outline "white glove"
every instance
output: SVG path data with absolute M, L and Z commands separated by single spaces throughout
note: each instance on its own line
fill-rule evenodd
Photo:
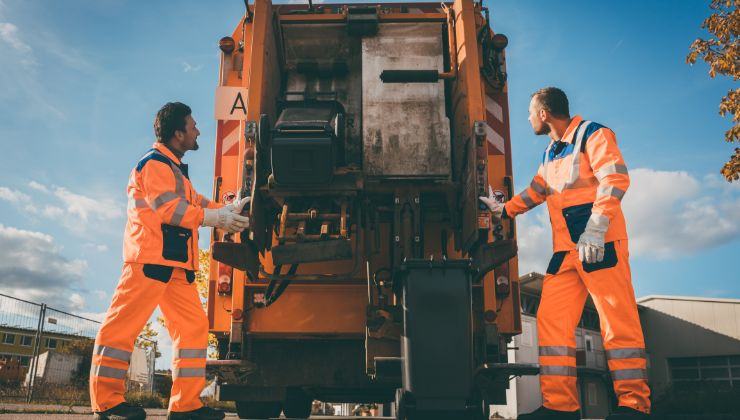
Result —
M 251 201 L 251 197 L 245 197 L 221 208 L 215 209 L 204 208 L 204 216 L 202 225 L 215 227 L 223 229 L 230 233 L 240 232 L 249 227 L 249 218 L 240 214 L 246 204 Z
M 501 219 L 504 208 L 504 203 L 499 201 L 495 196 L 493 190 L 489 184 L 489 196 L 487 197 L 483 196 L 479 197 L 480 201 L 484 203 L 489 209 L 492 213 L 492 218 L 495 223 L 500 223 Z
M 609 225 L 609 219 L 604 215 L 593 213 L 589 218 L 584 231 L 577 242 L 577 247 L 579 254 L 579 258 L 581 262 L 589 263 L 603 262 L 605 250 L 604 245 L 605 235 Z

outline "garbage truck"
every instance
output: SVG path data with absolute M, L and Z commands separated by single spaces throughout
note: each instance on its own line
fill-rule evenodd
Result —
M 477 197 L 493 193 L 502 202 L 513 194 L 505 49 L 509 39 L 493 30 L 489 9 L 472 0 L 457 0 L 453 3 L 273 4 L 268 0 L 256 0 L 237 18 L 235 28 L 220 40 L 220 74 L 215 96 L 216 137 L 213 199 L 224 204 L 249 195 L 250 228 L 235 234 L 213 229 L 207 307 L 210 329 L 217 341 L 218 359 L 208 361 L 208 370 L 217 377 L 216 395 L 219 400 L 234 401 L 241 418 L 309 417 L 313 401 L 393 404 L 396 419 L 487 419 L 489 405 L 504 403 L 510 376 L 537 373 L 537 366 L 509 363 L 506 352 L 513 336 L 521 332 L 515 222 L 495 220 Z

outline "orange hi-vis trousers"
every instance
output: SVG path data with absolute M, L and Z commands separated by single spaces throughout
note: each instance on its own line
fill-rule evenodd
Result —
M 587 297 L 590 293 L 598 313 L 605 351 L 619 405 L 650 413 L 650 392 L 647 381 L 645 345 L 632 285 L 628 256 L 628 243 L 625 239 L 608 243 L 604 262 L 585 264 L 579 260 L 577 250 L 555 252 L 545 277 L 537 318 L 540 371 L 540 381 L 544 406 L 551 409 L 565 411 L 579 410 L 579 400 L 577 392 L 576 345 L 575 330 L 580 320 Z
M 90 376 L 90 394 L 93 411 L 104 411 L 124 402 L 125 380 L 135 341 L 156 307 L 160 306 L 168 330 L 173 342 L 173 359 L 172 363 L 173 381 L 169 403 L 169 410 L 175 412 L 196 410 L 203 405 L 199 397 L 205 385 L 205 372 L 208 335 L 208 321 L 200 301 L 196 287 L 183 269 L 148 264 L 124 263 L 122 274 L 104 321 L 96 337 Z

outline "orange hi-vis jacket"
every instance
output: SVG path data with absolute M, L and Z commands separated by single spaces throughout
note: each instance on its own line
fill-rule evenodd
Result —
M 204 213 L 203 208 L 217 208 L 223 206 L 207 199 L 196 192 L 189 179 L 187 165 L 182 163 L 163 143 L 154 143 L 153 148 L 144 155 L 131 172 L 127 189 L 128 200 L 127 221 L 124 237 L 124 262 L 147 264 L 171 272 L 171 267 L 186 269 L 190 281 L 198 267 L 198 229 L 203 221 Z
M 587 225 L 606 231 L 605 243 L 627 239 L 626 226 L 620 203 L 630 183 L 626 165 L 617 144 L 614 132 L 600 124 L 583 120 L 579 115 L 572 119 L 561 141 L 551 141 L 545 152 L 537 173 L 526 190 L 505 203 L 505 216 L 512 217 L 530 210 L 546 200 L 551 220 L 554 252 L 573 250 Z

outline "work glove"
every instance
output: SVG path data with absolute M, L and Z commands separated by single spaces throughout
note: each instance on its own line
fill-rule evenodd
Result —
M 235 201 L 223 207 L 216 209 L 212 209 L 204 208 L 204 216 L 202 225 L 215 227 L 223 229 L 230 233 L 240 232 L 249 227 L 249 218 L 240 214 L 246 204 L 251 201 L 251 197 L 246 197 Z
M 504 203 L 499 201 L 494 195 L 494 192 L 489 184 L 489 193 L 488 197 L 482 196 L 479 197 L 480 201 L 484 203 L 488 207 L 492 214 L 492 217 L 494 224 L 500 223 L 502 216 L 504 208 Z
M 590 264 L 603 261 L 605 249 L 604 246 L 604 239 L 606 231 L 606 227 L 599 228 L 589 219 L 586 228 L 579 238 L 577 246 L 580 261 L 586 263 Z

